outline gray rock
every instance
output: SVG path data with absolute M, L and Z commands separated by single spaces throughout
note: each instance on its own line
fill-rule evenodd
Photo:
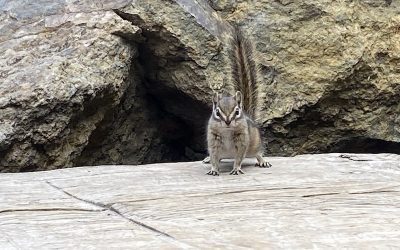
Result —
M 11 171 L 20 171 L 36 169 L 48 169 L 72 166 L 74 158 L 81 153 L 97 124 L 103 120 L 106 113 L 118 104 L 127 87 L 127 79 L 131 62 L 136 50 L 121 38 L 112 34 L 116 32 L 127 32 L 135 34 L 140 30 L 120 18 L 112 11 L 98 11 L 94 9 L 91 13 L 78 12 L 80 13 L 68 12 L 73 8 L 60 0 L 59 4 L 43 2 L 33 4 L 32 8 L 21 7 L 25 2 L 10 1 L 0 6 L 3 11 L 1 31 L 0 42 L 1 83 L 0 88 L 0 122 L 0 163 Z
M 346 151 L 361 152 L 373 147 L 372 152 L 400 152 L 400 135 L 398 131 L 399 124 L 396 120 L 400 113 L 400 92 L 398 64 L 398 38 L 396 24 L 399 18 L 400 8 L 398 4 L 385 1 L 371 1 L 355 2 L 351 4 L 334 2 L 330 3 L 318 1 L 295 1 L 289 4 L 279 4 L 273 1 L 261 1 L 254 4 L 241 3 L 229 18 L 240 23 L 254 40 L 258 49 L 262 54 L 261 58 L 267 94 L 265 98 L 262 117 L 264 128 L 269 145 L 269 153 L 286 155 L 308 152 Z M 371 2 L 380 3 L 378 7 Z
M 299 153 L 345 151 L 358 152 L 400 152 L 399 97 L 400 92 L 398 31 L 399 3 L 389 1 L 362 1 L 351 3 L 312 1 L 196 1 L 184 0 L 168 1 L 156 0 L 76 2 L 42 0 L 34 3 L 23 1 L 0 1 L 0 158 L 1 171 L 26 171 L 85 165 L 108 164 L 130 164 L 197 159 L 205 154 L 204 131 L 210 108 L 211 91 L 224 89 L 229 70 L 223 54 L 224 38 L 231 33 L 228 21 L 236 22 L 253 41 L 260 56 L 263 89 L 260 120 L 270 155 L 290 155 Z

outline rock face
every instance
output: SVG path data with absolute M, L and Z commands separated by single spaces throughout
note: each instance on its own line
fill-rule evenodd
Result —
M 88 6 L 68 6 L 62 1 L 55 3 L 42 1 L 28 8 L 23 1 L 2 2 L 0 59 L 1 63 L 0 106 L 0 144 L 1 164 L 11 171 L 21 171 L 37 169 L 48 169 L 64 166 L 72 166 L 74 160 L 86 145 L 89 138 L 98 123 L 105 119 L 106 113 L 120 102 L 120 100 L 127 88 L 127 79 L 132 59 L 137 50 L 119 37 L 112 34 L 116 32 L 136 34 L 138 29 L 118 17 L 115 13 Z M 90 13 L 84 13 L 85 8 L 90 10 Z M 75 11 L 82 8 L 82 12 Z
M 341 151 L 400 152 L 399 58 L 400 50 L 400 5 L 394 1 L 359 1 L 351 3 L 316 1 L 209 1 L 174 0 L 102 1 L 97 4 L 91 2 L 37 1 L 28 4 L 23 0 L 0 2 L 0 159 L 1 171 L 27 171 L 93 164 L 133 164 L 151 162 L 198 159 L 205 155 L 204 129 L 210 110 L 209 98 L 213 90 L 223 89 L 227 70 L 223 54 L 223 38 L 230 35 L 229 25 L 225 20 L 237 22 L 253 41 L 260 56 L 262 81 L 266 90 L 260 119 L 270 155 L 287 155 L 309 152 L 324 152 Z
M 257 1 L 253 3 L 216 1 L 224 11 L 227 18 L 243 24 L 244 28 L 254 40 L 257 48 L 262 54 L 262 61 L 268 96 L 265 100 L 263 121 L 271 152 L 279 154 L 332 151 L 390 151 L 399 153 L 400 129 L 400 73 L 399 58 L 400 47 L 399 38 L 400 4 L 395 1 L 356 1 L 351 3 L 330 1 Z
M 324 155 L 304 155 L 293 157 L 270 157 L 273 168 L 267 169 L 245 166 L 246 174 L 238 176 L 228 175 L 233 165 L 226 162 L 219 177 L 204 175 L 209 168 L 198 162 L 157 164 L 138 166 L 105 166 L 74 168 L 32 173 L 0 173 L 0 249 L 218 249 L 397 249 L 400 245 L 400 185 L 400 156 L 387 154 L 373 155 L 348 155 L 328 154 Z

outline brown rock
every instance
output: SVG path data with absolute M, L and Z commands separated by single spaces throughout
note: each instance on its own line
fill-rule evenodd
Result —
M 222 52 L 224 36 L 229 36 L 229 26 L 224 19 L 238 23 L 254 42 L 260 55 L 262 80 L 265 90 L 260 119 L 270 154 L 281 155 L 315 152 L 350 151 L 355 152 L 400 152 L 399 58 L 400 46 L 399 17 L 400 7 L 398 3 L 389 1 L 362 1 L 350 3 L 313 1 L 185 1 L 140 0 L 136 1 L 103 1 L 99 6 L 82 0 L 78 3 L 52 2 L 36 2 L 27 8 L 19 0 L 0 4 L 2 10 L 0 32 L 0 162 L 3 171 L 23 171 L 93 164 L 133 164 L 150 162 L 198 159 L 204 155 L 204 128 L 210 109 L 209 97 L 212 90 L 224 89 L 228 71 Z
M 398 64 L 400 48 L 398 28 L 400 5 L 390 1 L 363 1 L 351 3 L 311 1 L 294 1 L 285 4 L 281 1 L 260 1 L 254 4 L 240 3 L 228 18 L 241 23 L 255 41 L 257 48 L 262 54 L 263 70 L 267 92 L 263 115 L 264 128 L 268 139 L 271 153 L 284 155 L 311 152 L 347 151 L 400 152 L 400 146 L 394 142 L 400 142 L 399 125 L 400 69 Z
M 118 17 L 114 12 L 92 9 L 92 13 L 74 12 L 74 6 L 68 6 L 64 3 L 22 7 L 20 2 L 12 1 L 1 6 L 5 11 L 2 16 L 0 55 L 1 72 L 0 97 L 0 161 L 7 171 L 23 171 L 37 169 L 48 169 L 72 166 L 74 158 L 81 153 L 97 124 L 103 120 L 106 113 L 118 104 L 127 87 L 126 81 L 131 61 L 137 50 L 119 37 L 111 34 L 117 32 L 127 32 L 135 35 L 139 29 Z

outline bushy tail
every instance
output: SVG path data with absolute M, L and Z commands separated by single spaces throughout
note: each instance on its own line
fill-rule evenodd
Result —
M 252 44 L 249 40 L 245 38 L 238 26 L 234 26 L 234 30 L 231 48 L 229 55 L 232 65 L 232 76 L 233 84 L 237 90 L 241 91 L 243 96 L 243 108 L 248 115 L 251 119 L 255 120 L 255 115 L 257 107 L 258 87 L 258 78 L 257 80 L 258 68 L 254 56 Z

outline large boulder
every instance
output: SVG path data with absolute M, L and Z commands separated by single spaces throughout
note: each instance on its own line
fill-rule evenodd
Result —
M 98 5 L 88 1 L 71 2 L 42 0 L 31 3 L 21 1 L 0 2 L 0 80 L 0 159 L 1 171 L 24 171 L 96 164 L 132 164 L 152 162 L 200 159 L 205 153 L 205 126 L 210 110 L 210 93 L 224 88 L 229 70 L 223 54 L 224 37 L 231 35 L 228 20 L 238 23 L 254 44 L 260 55 L 261 81 L 266 91 L 262 97 L 260 119 L 269 154 L 280 155 L 314 152 L 349 151 L 358 152 L 400 152 L 399 57 L 400 48 L 399 37 L 400 5 L 390 1 L 360 1 L 349 3 L 320 1 L 206 1 L 174 0 L 101 1 Z
M 4 171 L 25 171 L 37 169 L 47 169 L 72 166 L 76 157 L 80 156 L 96 126 L 109 116 L 108 112 L 120 103 L 127 91 L 129 81 L 135 81 L 129 78 L 131 64 L 137 53 L 137 49 L 125 40 L 130 38 L 134 39 L 139 29 L 109 10 L 112 6 L 91 6 L 87 3 L 67 5 L 64 1 L 52 2 L 43 1 L 26 6 L 25 1 L 8 1 L 1 4 L 0 61 L 2 66 L 0 76 L 2 80 L 0 84 L 0 161 Z M 127 34 L 127 39 L 112 34 Z

